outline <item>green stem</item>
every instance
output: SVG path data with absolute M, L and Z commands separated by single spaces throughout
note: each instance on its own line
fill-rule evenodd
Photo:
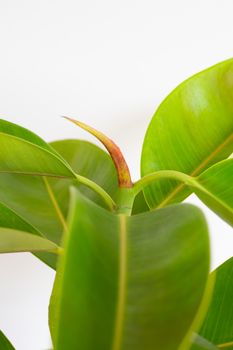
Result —
M 133 203 L 134 202 L 135 196 L 133 188 L 119 188 L 118 192 L 117 203 L 117 214 L 124 214 L 128 216 L 130 216 L 132 211 Z
M 171 170 L 162 170 L 150 174 L 145 176 L 136 182 L 133 187 L 134 194 L 135 196 L 147 186 L 156 180 L 168 178 L 169 179 L 174 179 L 194 187 L 196 187 L 196 183 L 195 179 L 188 175 L 177 171 Z
M 76 174 L 75 174 L 77 181 L 85 185 L 94 191 L 99 195 L 101 196 L 101 197 L 110 209 L 111 211 L 115 211 L 116 209 L 116 204 L 108 193 L 101 187 L 97 184 L 91 180 L 80 175 Z

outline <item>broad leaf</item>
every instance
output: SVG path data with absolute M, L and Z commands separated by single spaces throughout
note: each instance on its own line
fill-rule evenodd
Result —
M 58 248 L 56 244 L 42 237 L 36 235 L 21 231 L 0 227 L 0 253 L 28 252 L 58 252 Z
M 13 229 L 30 233 L 39 236 L 43 237 L 43 235 L 31 225 L 27 222 L 24 219 L 11 209 L 4 205 L 5 204 L 0 203 L 0 230 L 3 228 L 9 228 Z M 36 256 L 46 263 L 51 267 L 55 267 L 56 265 L 56 255 L 54 254 L 48 253 L 42 252 L 44 253 L 35 253 Z M 0 241 L 0 245 L 1 247 L 1 243 Z
M 149 211 L 149 208 L 145 200 L 143 192 L 141 191 L 135 198 L 132 211 L 132 215 L 138 214 L 141 213 L 148 211 Z
M 216 273 L 216 281 L 214 290 L 212 300 L 203 325 L 201 329 L 200 334 L 218 347 L 230 350 L 233 349 L 233 324 L 232 320 L 233 310 L 233 304 L 232 300 L 233 294 L 233 257 L 221 265 L 214 273 Z
M 215 163 L 230 156 L 233 150 L 233 58 L 210 68 L 200 73 L 189 79 L 176 88 L 162 103 L 153 117 L 146 134 L 143 146 L 141 164 L 142 176 L 160 170 L 167 169 L 176 170 L 194 176 L 198 175 L 210 166 Z M 183 200 L 190 192 L 181 184 L 173 180 L 166 179 L 149 186 L 145 191 L 146 200 L 151 208 L 162 207 L 168 204 Z
M 23 231 L 42 236 L 40 232 L 36 230 L 33 226 L 28 223 L 21 217 L 11 209 L 9 208 L 5 205 L 1 203 L 0 204 L 0 227 L 9 228 L 10 228 Z
M 104 205 L 101 199 L 96 193 L 81 185 L 75 180 L 53 178 L 49 178 L 34 176 L 27 176 L 19 174 L 0 174 L 0 201 L 12 209 L 44 235 L 47 238 L 59 245 L 66 223 L 69 199 L 69 185 L 76 185 L 86 196 L 100 204 Z M 88 142 L 75 140 L 56 141 L 51 144 L 55 152 L 57 151 L 61 157 L 66 160 L 75 172 L 90 179 L 95 181 L 114 197 L 118 188 L 116 171 L 110 158 L 106 153 L 96 146 Z M 49 259 L 42 259 L 52 267 L 56 269 L 56 262 L 54 254 Z
M 0 158 L 0 172 L 13 173 L 33 174 L 37 175 L 40 174 L 63 177 L 76 177 L 72 170 L 64 160 L 48 145 L 36 135 L 25 129 L 17 125 L 0 119 L 0 143 L 1 147 Z
M 117 174 L 113 162 L 107 153 L 95 145 L 89 142 L 77 140 L 63 140 L 61 141 L 52 142 L 51 145 L 67 162 L 75 172 L 95 182 L 103 188 L 112 198 L 116 198 L 118 190 L 118 185 Z M 68 179 L 54 179 L 55 178 L 48 180 L 57 196 L 58 201 L 64 215 L 65 216 L 67 215 L 69 202 L 69 189 L 70 185 L 74 185 L 86 196 L 96 203 L 105 207 L 105 205 L 99 195 L 92 190 L 74 180 Z
M 208 341 L 204 338 L 199 335 L 195 335 L 193 342 L 193 344 L 190 349 L 191 350 L 218 350 L 218 348 L 214 345 Z
M 64 253 L 60 261 L 50 305 L 50 326 L 55 350 L 95 350 L 129 350 L 177 350 L 193 321 L 203 296 L 209 269 L 209 245 L 206 223 L 199 209 L 187 204 L 181 204 L 155 211 L 132 216 L 116 215 L 98 206 L 81 195 L 77 190 L 73 190 L 69 229 L 65 238 Z
M 233 160 L 232 158 L 224 160 L 216 164 L 209 168 L 197 177 L 192 177 L 182 173 L 175 171 L 166 170 L 153 173 L 146 176 L 133 185 L 135 193 L 137 193 L 149 184 L 157 181 L 162 178 L 163 179 L 169 178 L 170 179 L 175 179 L 191 189 L 205 204 L 223 219 L 233 226 Z
M 49 239 L 56 243 L 60 243 L 60 238 L 64 228 L 56 207 L 55 207 L 46 185 L 49 179 L 36 176 L 29 176 L 18 174 L 0 174 L 0 201 L 9 207 L 13 210 L 28 222 Z
M 15 348 L 13 346 L 3 333 L 4 332 L 0 331 L 0 349 L 3 350 L 15 350 Z
M 196 179 L 201 189 L 195 188 L 194 191 L 203 202 L 214 211 L 219 215 L 226 221 L 233 226 L 233 159 L 229 159 L 218 163 L 209 168 Z

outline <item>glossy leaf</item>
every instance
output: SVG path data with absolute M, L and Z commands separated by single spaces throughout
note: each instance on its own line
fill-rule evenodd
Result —
M 226 221 L 233 226 L 233 159 L 229 159 L 218 163 L 210 168 L 200 175 L 197 179 L 198 183 L 201 187 L 200 189 L 196 188 L 195 192 L 201 200 L 221 217 Z M 203 192 L 202 187 L 204 190 Z
M 2 227 L 3 228 L 8 228 L 26 232 L 31 233 L 35 235 L 43 237 L 42 233 L 36 229 L 30 224 L 24 220 L 24 219 L 11 209 L 6 206 L 0 202 L 0 231 Z M 44 252 L 42 253 L 35 253 L 35 255 L 51 267 L 55 268 L 56 264 L 56 255 L 51 253 Z M 1 243 L 0 241 L 0 245 L 1 247 Z
M 72 170 L 64 160 L 48 145 L 36 135 L 25 129 L 17 125 L 0 119 L 0 142 L 1 146 L 0 159 L 0 172 L 12 173 L 35 174 L 40 174 L 63 177 L 76 177 Z
M 156 112 L 148 128 L 145 138 L 142 153 L 141 164 L 142 176 L 160 170 L 167 169 L 176 170 L 192 176 L 196 176 L 215 163 L 230 156 L 233 150 L 233 58 L 214 66 L 190 78 L 175 89 L 162 103 Z M 165 205 L 183 200 L 190 192 L 181 184 L 173 180 L 164 179 L 150 186 L 145 191 L 146 200 L 151 208 L 167 206 Z
M 47 190 L 46 183 L 47 178 L 44 178 L 36 176 L 27 176 L 19 174 L 0 174 L 0 201 L 9 207 L 33 226 L 47 238 L 56 243 L 60 242 L 61 234 L 64 228 L 50 195 Z
M 66 219 L 69 201 L 69 189 L 70 185 L 75 185 L 88 197 L 92 200 L 104 206 L 103 202 L 99 195 L 85 186 L 80 184 L 75 180 L 52 178 L 44 178 L 36 176 L 27 176 L 19 174 L 0 174 L 0 201 L 12 209 L 33 226 L 47 238 L 60 245 L 62 235 L 66 225 Z M 115 169 L 110 157 L 106 153 L 96 146 L 88 142 L 75 140 L 54 141 L 51 145 L 56 152 L 68 162 L 74 171 L 100 184 L 111 196 L 115 197 L 118 189 L 117 177 Z M 54 254 L 43 258 L 44 254 L 39 256 L 53 268 L 56 269 L 56 260 Z
M 64 253 L 60 261 L 50 305 L 50 326 L 55 350 L 62 350 L 95 350 L 124 350 L 128 349 L 141 350 L 177 350 L 184 337 L 192 324 L 204 292 L 209 266 L 209 244 L 206 223 L 199 209 L 187 204 L 181 204 L 155 211 L 132 216 L 115 215 L 96 205 L 81 195 L 78 191 L 73 189 L 69 229 L 65 238 Z
M 223 219 L 233 226 L 233 159 L 231 158 L 215 164 L 197 177 L 192 177 L 176 171 L 165 170 L 156 172 L 146 176 L 134 184 L 134 192 L 137 193 L 148 186 L 148 184 L 153 183 L 161 179 L 174 179 L 188 187 L 211 209 L 215 212 Z
M 218 347 L 223 348 L 229 350 L 233 349 L 233 305 L 232 301 L 233 293 L 233 257 L 221 265 L 214 273 L 216 273 L 216 281 L 212 299 L 211 303 L 206 316 L 205 320 L 201 329 L 200 334 Z
M 15 350 L 15 348 L 13 346 L 3 333 L 4 332 L 0 331 L 0 349 L 3 350 Z
M 145 200 L 143 192 L 141 191 L 135 198 L 132 211 L 132 215 L 134 215 L 148 211 L 149 211 L 149 208 Z
M 195 335 L 193 342 L 193 344 L 190 349 L 191 350 L 218 350 L 218 348 L 214 345 L 208 341 L 204 338 L 199 335 Z
M 52 142 L 51 145 L 67 162 L 75 172 L 95 182 L 103 188 L 112 198 L 116 198 L 118 191 L 118 186 L 117 173 L 110 157 L 107 153 L 95 145 L 89 142 L 78 140 L 63 140 L 61 141 Z M 57 195 L 58 201 L 64 215 L 65 216 L 67 215 L 69 202 L 69 187 L 74 184 L 83 194 L 99 205 L 106 207 L 99 195 L 92 190 L 74 180 L 55 179 L 53 178 L 48 180 Z
M 41 235 L 42 234 L 33 227 L 33 226 L 28 223 L 21 217 L 11 209 L 9 208 L 5 205 L 1 203 L 0 204 L 0 227 L 16 229 L 17 230 L 23 231 L 37 235 Z
M 42 237 L 32 234 L 26 233 L 28 232 L 19 231 L 2 227 L 0 227 L 0 253 L 26 252 L 57 252 L 58 248 L 56 244 Z

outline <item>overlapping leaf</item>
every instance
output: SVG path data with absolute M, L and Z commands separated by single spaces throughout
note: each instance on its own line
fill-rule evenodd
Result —
M 223 219 L 233 226 L 233 159 L 231 158 L 215 164 L 197 177 L 191 177 L 185 174 L 175 171 L 160 171 L 147 176 L 142 179 L 135 184 L 136 193 L 139 187 L 144 188 L 147 183 L 155 182 L 162 178 L 166 178 L 175 179 L 189 188 L 211 209 Z
M 118 190 L 118 185 L 117 174 L 113 163 L 109 155 L 104 151 L 95 145 L 89 142 L 77 140 L 63 140 L 61 141 L 52 142 L 51 145 L 67 162 L 75 172 L 83 176 L 92 180 L 102 187 L 112 198 L 116 198 Z M 64 216 L 67 216 L 69 201 L 69 187 L 72 185 L 76 187 L 86 196 L 96 203 L 105 207 L 105 205 L 99 195 L 92 190 L 76 181 L 60 179 L 48 179 L 55 193 Z
M 150 124 L 145 137 L 142 153 L 141 166 L 142 172 L 142 176 L 160 170 L 167 169 L 176 170 L 192 176 L 196 176 L 213 164 L 228 157 L 233 150 L 233 58 L 210 68 L 200 73 L 189 79 L 176 88 L 162 103 L 155 114 Z M 181 184 L 173 180 L 165 179 L 151 185 L 145 190 L 146 200 L 151 208 L 162 207 L 168 204 L 183 200 L 190 192 Z
M 75 178 L 75 175 L 67 163 L 46 143 L 36 135 L 29 131 L 17 125 L 0 119 L 0 142 L 1 146 L 0 159 L 0 172 L 12 173 L 35 174 L 40 174 L 54 176 Z
M 103 202 L 99 196 L 91 190 L 86 188 L 82 185 L 78 184 L 77 180 L 70 177 L 70 169 L 77 172 L 82 175 L 94 180 L 105 188 L 110 194 L 114 196 L 117 190 L 117 178 L 115 169 L 109 156 L 103 151 L 97 147 L 87 142 L 75 140 L 68 140 L 56 142 L 49 145 L 29 131 L 17 125 L 2 120 L 0 123 L 0 142 L 2 146 L 2 138 L 8 138 L 8 143 L 14 142 L 15 138 L 29 149 L 29 158 L 27 153 L 20 155 L 24 158 L 24 162 L 20 162 L 22 172 L 32 171 L 41 175 L 50 171 L 50 175 L 56 173 L 57 177 L 51 179 L 47 177 L 22 175 L 15 172 L 16 170 L 13 158 L 19 159 L 20 147 L 12 149 L 8 148 L 1 155 L 3 162 L 0 161 L 0 201 L 12 209 L 44 235 L 47 238 L 60 245 L 61 237 L 66 225 L 66 217 L 68 208 L 69 196 L 69 186 L 72 184 L 76 186 L 94 201 L 104 206 Z M 56 267 L 56 262 L 53 255 L 50 259 L 44 259 L 48 264 L 54 268 Z M 43 155 L 42 160 L 46 158 L 49 164 L 50 170 L 47 167 L 47 161 L 44 163 L 35 151 L 39 147 Z M 5 164 L 8 163 L 8 169 L 10 173 L 6 173 Z M 68 175 L 62 173 L 64 169 L 68 169 Z M 12 159 L 7 156 L 10 151 Z M 55 159 L 55 166 L 53 171 L 52 169 Z M 63 175 L 68 178 L 58 178 Z M 32 157 L 34 163 L 29 164 L 31 161 Z M 37 166 L 41 163 L 40 170 Z
M 58 270 L 50 307 L 50 326 L 55 349 L 105 350 L 142 350 L 177 350 L 185 334 L 189 330 L 199 306 L 205 288 L 209 265 L 209 253 L 207 227 L 200 210 L 188 204 L 182 204 L 147 213 L 132 216 L 116 215 L 101 208 L 82 196 L 79 192 L 73 189 L 73 201 L 70 217 L 70 226 L 65 239 L 65 251 Z
M 17 230 L 0 227 L 0 253 L 28 252 L 58 252 L 58 248 L 56 244 L 40 236 Z
M 0 349 L 3 350 L 15 350 L 15 348 L 13 346 L 3 333 L 4 332 L 0 331 Z
M 211 167 L 200 175 L 196 180 L 198 185 L 194 190 L 195 192 L 201 200 L 221 217 L 226 221 L 233 226 L 233 158 L 218 163 Z
M 233 293 L 233 257 L 221 265 L 214 273 L 216 273 L 216 281 L 214 290 L 212 300 L 203 325 L 200 334 L 218 347 L 218 348 L 230 350 L 233 349 L 233 305 L 232 301 Z
M 26 221 L 14 211 L 5 205 L 0 202 L 0 252 L 3 253 L 17 251 L 30 251 L 30 246 L 32 249 L 31 251 L 40 251 L 35 249 L 35 245 L 38 241 L 39 246 L 41 246 L 43 242 L 51 248 L 47 249 L 43 249 L 43 251 L 51 250 L 56 248 L 55 244 L 51 242 L 41 241 L 40 237 L 45 238 L 42 233 Z M 35 255 L 52 267 L 56 267 L 56 255 L 51 253 L 44 252 L 42 253 L 35 253 Z M 25 243 L 23 242 L 28 238 L 29 239 L 28 246 L 26 241 Z M 30 233 L 30 235 L 26 237 L 25 233 Z M 17 230 L 17 232 L 13 232 L 13 230 Z M 36 236 L 38 237 L 32 237 L 32 235 Z M 6 229 L 12 229 L 10 230 L 4 230 Z M 23 230 L 24 234 L 21 234 Z

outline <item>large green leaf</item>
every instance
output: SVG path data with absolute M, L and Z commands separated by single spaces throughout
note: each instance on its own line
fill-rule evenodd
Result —
M 112 198 L 116 198 L 118 190 L 118 182 L 116 169 L 109 155 L 104 151 L 95 145 L 89 142 L 78 140 L 74 140 L 65 140 L 52 142 L 51 145 L 67 162 L 75 172 L 95 182 L 103 188 Z M 94 191 L 72 179 L 53 179 L 48 180 L 57 196 L 59 204 L 65 217 L 67 215 L 69 202 L 69 189 L 70 185 L 74 185 L 86 196 L 96 203 L 105 207 L 105 204 L 98 194 L 94 192 Z
M 0 119 L 0 143 L 1 147 L 0 158 L 0 172 L 12 173 L 35 174 L 40 174 L 63 177 L 75 177 L 75 175 L 69 166 L 52 148 L 36 135 L 25 129 L 17 125 Z
M 153 173 L 146 176 L 135 183 L 134 188 L 135 194 L 149 185 L 147 184 L 153 183 L 161 179 L 175 179 L 191 189 L 204 203 L 226 221 L 233 226 L 233 159 L 231 158 L 215 164 L 209 168 L 197 177 L 193 177 L 176 171 L 168 170 L 164 170 Z
M 143 146 L 141 164 L 142 176 L 159 170 L 168 169 L 180 171 L 192 176 L 196 176 L 213 164 L 228 157 L 233 152 L 233 58 L 212 67 L 200 73 L 189 79 L 176 88 L 162 103 L 153 117 L 146 134 Z M 151 208 L 162 207 L 168 204 L 183 200 L 190 192 L 181 184 L 173 180 L 166 179 L 149 186 L 145 191 L 146 200 Z
M 56 244 L 42 237 L 36 235 L 21 231 L 11 229 L 2 227 L 0 227 L 0 253 L 26 252 L 58 252 L 58 248 Z
M 56 243 L 59 243 L 64 227 L 65 218 L 61 219 L 59 208 L 55 204 L 52 199 L 51 194 L 48 190 L 47 185 L 49 179 L 36 176 L 27 176 L 19 174 L 0 174 L 0 201 L 6 205 L 22 217 L 39 231 L 47 238 Z
M 143 350 L 177 350 L 185 335 L 190 330 L 204 292 L 209 268 L 209 245 L 206 223 L 199 209 L 187 204 L 180 204 L 152 212 L 135 215 L 131 217 L 114 214 L 98 206 L 81 195 L 77 190 L 73 190 L 69 229 L 65 238 L 64 253 L 60 261 L 50 305 L 50 326 L 55 350 L 111 350 Z
M 190 350 L 218 350 L 218 348 L 214 345 L 208 341 L 204 338 L 199 335 L 195 335 L 193 342 L 193 345 L 192 345 Z
M 196 187 L 194 191 L 203 202 L 214 211 L 221 217 L 226 221 L 233 226 L 233 159 L 229 159 L 220 162 L 214 165 L 201 174 L 196 180 L 200 188 Z
M 0 202 L 0 230 L 3 228 L 8 228 L 26 232 L 29 233 L 39 236 L 43 237 L 43 235 L 30 224 L 24 220 L 24 219 L 11 209 L 6 206 Z M 42 253 L 35 253 L 35 255 L 50 266 L 54 268 L 56 265 L 56 255 L 51 253 L 44 252 Z M 0 235 L 0 236 L 1 241 L 4 237 Z M 3 245 L 4 243 L 5 242 L 0 242 L 0 248 L 2 243 Z M 8 249 L 9 252 L 9 246 L 7 249 Z
M 228 349 L 229 350 L 233 349 L 233 301 L 233 257 L 224 263 L 213 273 L 216 274 L 216 281 L 212 299 L 211 303 L 201 330 L 200 334 L 211 342 L 215 344 L 220 348 Z
M 5 205 L 0 202 L 0 227 L 9 228 L 15 229 L 42 236 L 41 233 L 28 223 L 21 217 L 11 209 L 9 208 Z
M 144 212 L 149 211 L 149 208 L 145 200 L 144 195 L 142 190 L 135 198 L 132 210 L 132 215 L 138 214 Z
M 15 348 L 13 346 L 3 333 L 4 332 L 0 331 L 0 349 L 3 350 L 15 350 Z
M 28 176 L 20 174 L 0 174 L 0 201 L 12 209 L 44 235 L 47 238 L 60 245 L 61 238 L 65 227 L 69 200 L 69 185 L 76 185 L 86 196 L 100 204 L 104 205 L 101 199 L 96 193 L 80 184 L 75 180 L 69 179 L 50 178 L 34 176 Z M 90 179 L 95 181 L 114 197 L 118 188 L 116 171 L 110 158 L 106 153 L 96 146 L 88 142 L 76 140 L 65 140 L 51 143 L 54 150 L 53 152 L 58 152 L 60 157 L 66 160 L 75 172 Z M 55 256 L 50 254 L 50 259 L 42 259 L 52 267 L 56 269 L 56 263 Z

